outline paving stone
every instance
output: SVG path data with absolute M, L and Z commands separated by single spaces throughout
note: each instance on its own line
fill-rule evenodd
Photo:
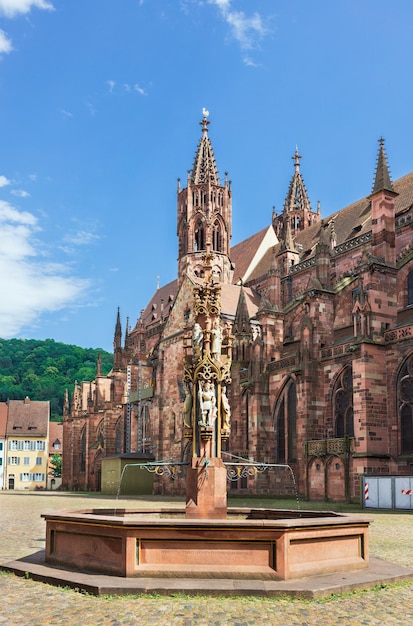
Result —
M 174 596 L 144 595 L 101 597 L 87 595 L 68 589 L 55 587 L 0 571 L 0 596 L 2 600 L 0 614 L 0 625 L 15 626 L 93 626 L 99 625 L 122 626 L 247 626 L 261 624 L 272 626 L 333 626 L 389 626 L 413 623 L 413 581 L 340 595 L 334 595 L 328 600 L 304 600 L 246 596 L 237 588 L 238 596 L 226 597 L 186 596 L 177 592 Z M 91 506 L 91 498 L 75 494 L 0 492 L 0 564 L 44 549 L 45 524 L 40 513 L 87 508 Z M 406 567 L 413 565 L 413 513 L 368 512 L 368 516 L 372 518 L 370 549 L 372 555 Z M 113 506 L 113 499 L 97 497 L 92 506 Z M 148 506 L 148 499 L 133 500 L 133 508 Z M 131 507 L 131 500 L 122 499 L 117 505 Z

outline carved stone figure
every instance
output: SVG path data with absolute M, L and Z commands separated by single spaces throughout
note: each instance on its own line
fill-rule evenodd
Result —
M 229 401 L 226 394 L 226 387 L 223 385 L 221 395 L 221 410 L 222 412 L 221 416 L 222 422 L 222 428 L 227 431 L 230 427 L 230 421 L 231 411 Z
M 189 383 L 185 385 L 186 394 L 184 402 L 184 424 L 187 428 L 192 426 L 192 411 L 193 399 L 190 385 Z
M 192 339 L 194 355 L 197 360 L 202 359 L 203 341 L 203 332 L 201 327 L 199 323 L 195 323 L 194 326 Z
M 214 359 L 219 360 L 221 356 L 222 336 L 222 332 L 219 320 L 216 319 L 213 326 L 211 330 L 211 354 Z
M 216 402 L 215 389 L 213 383 L 208 381 L 202 382 L 202 380 L 199 384 L 199 402 L 201 415 L 200 416 L 199 424 L 203 426 L 211 426 L 216 413 Z

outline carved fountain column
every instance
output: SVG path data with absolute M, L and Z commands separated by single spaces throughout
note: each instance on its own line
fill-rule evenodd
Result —
M 187 468 L 186 491 L 186 518 L 219 519 L 226 518 L 227 508 L 226 468 L 221 458 L 222 442 L 229 438 L 230 430 L 230 409 L 226 393 L 226 387 L 231 381 L 231 336 L 223 336 L 220 320 L 221 306 L 221 288 L 218 278 L 212 274 L 212 262 L 214 255 L 207 243 L 207 250 L 203 257 L 204 265 L 204 279 L 193 287 L 194 299 L 193 305 L 195 318 L 191 340 L 187 342 L 184 359 L 184 377 L 187 394 L 185 402 L 185 435 L 192 443 L 192 452 L 191 465 Z

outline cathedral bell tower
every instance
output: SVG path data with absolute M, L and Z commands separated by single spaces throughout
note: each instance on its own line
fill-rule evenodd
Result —
M 230 283 L 232 279 L 232 269 L 229 255 L 232 223 L 232 209 L 231 186 L 226 172 L 224 184 L 220 182 L 213 149 L 208 135 L 209 113 L 203 108 L 203 117 L 201 122 L 202 134 L 197 150 L 192 170 L 188 170 L 187 187 L 182 190 L 178 179 L 177 204 L 177 232 L 179 244 L 178 251 L 178 282 L 181 283 L 185 275 L 196 278 L 203 278 L 203 263 L 202 258 L 209 243 L 214 256 L 214 264 L 211 272 L 218 277 L 219 282 Z

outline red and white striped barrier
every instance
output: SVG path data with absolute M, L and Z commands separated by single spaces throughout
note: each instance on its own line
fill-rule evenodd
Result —
M 369 488 L 368 483 L 365 483 L 364 486 L 364 498 L 366 502 L 369 498 Z
M 412 489 L 402 489 L 401 492 L 404 495 L 412 495 L 413 491 Z

